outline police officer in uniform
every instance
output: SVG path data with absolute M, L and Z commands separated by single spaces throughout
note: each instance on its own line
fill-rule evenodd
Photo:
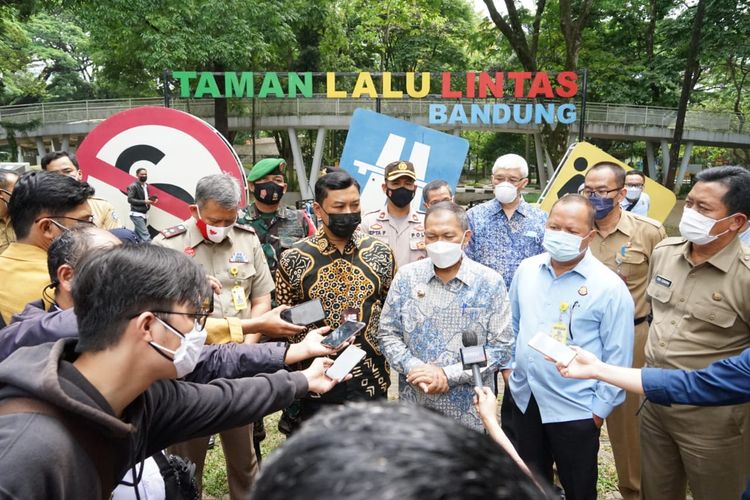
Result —
M 647 367 L 699 370 L 717 361 L 738 355 L 750 346 L 750 249 L 741 244 L 738 234 L 750 215 L 750 172 L 740 167 L 717 167 L 701 171 L 695 178 L 696 182 L 688 195 L 679 227 L 682 238 L 667 238 L 654 249 L 647 292 L 651 300 L 653 316 L 645 351 Z M 698 407 L 686 405 L 662 406 L 646 402 L 641 410 L 642 482 L 643 497 L 652 500 L 685 498 L 687 482 L 695 500 L 740 498 L 750 473 L 750 403 L 719 407 Z
M 411 203 L 416 193 L 416 175 L 414 166 L 410 161 L 399 160 L 386 165 L 384 174 L 385 182 L 381 186 L 387 197 L 386 206 L 381 209 L 369 212 L 363 217 L 360 228 L 363 232 L 388 244 L 394 255 L 396 264 L 399 267 L 426 257 L 424 238 L 424 213 L 411 209 Z
M 286 162 L 280 158 L 269 158 L 258 161 L 247 175 L 250 190 L 256 200 L 240 211 L 237 223 L 252 226 L 261 242 L 271 274 L 278 268 L 278 258 L 283 251 L 289 248 L 297 241 L 315 233 L 315 227 L 305 211 L 289 207 L 281 206 L 281 200 L 288 187 L 285 178 Z
M 642 368 L 645 362 L 645 346 L 648 333 L 651 308 L 646 296 L 649 268 L 654 247 L 667 236 L 660 222 L 624 210 L 620 203 L 626 193 L 625 183 L 626 171 L 615 163 L 603 162 L 594 166 L 586 173 L 582 194 L 587 197 L 595 209 L 595 232 L 590 247 L 594 256 L 623 279 L 633 299 L 635 306 L 633 367 Z M 624 403 L 614 409 L 607 419 L 607 429 L 612 446 L 619 480 L 619 488 L 624 500 L 636 500 L 640 498 L 640 454 L 639 423 L 636 414 L 640 405 L 640 396 L 628 392 Z
M 179 225 L 166 229 L 154 239 L 152 243 L 182 252 L 198 261 L 208 274 L 218 279 L 222 286 L 220 294 L 214 296 L 214 310 L 212 316 L 222 318 L 228 317 L 251 318 L 257 317 L 271 309 L 271 295 L 274 285 L 261 245 L 252 227 L 236 223 L 240 200 L 240 189 L 236 180 L 226 173 L 202 178 L 197 184 L 195 198 L 197 204 L 189 206 L 193 216 Z M 252 484 L 257 471 L 257 463 L 252 442 L 252 425 L 230 430 L 220 434 L 226 459 L 230 496 L 233 500 L 249 498 Z M 175 446 L 172 452 L 185 457 L 197 464 L 196 479 L 201 479 L 209 437 L 192 440 Z M 258 335 L 247 335 L 245 341 L 257 340 Z

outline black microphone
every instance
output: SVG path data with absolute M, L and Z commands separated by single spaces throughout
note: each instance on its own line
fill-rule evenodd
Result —
M 462 343 L 464 347 L 460 349 L 461 358 L 464 370 L 471 369 L 474 377 L 474 386 L 482 388 L 483 384 L 481 376 L 480 368 L 487 366 L 487 354 L 484 346 L 477 345 L 477 337 L 475 333 L 471 331 L 465 331 L 462 335 Z

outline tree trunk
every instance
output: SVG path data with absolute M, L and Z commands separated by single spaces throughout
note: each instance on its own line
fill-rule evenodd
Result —
M 695 83 L 695 77 L 698 72 L 698 56 L 700 48 L 700 39 L 705 11 L 705 0 L 699 0 L 696 11 L 695 17 L 693 21 L 692 30 L 682 88 L 677 114 L 674 134 L 669 156 L 669 169 L 665 178 L 665 187 L 674 190 L 676 173 L 679 166 L 679 153 L 683 135 L 684 123 L 688 104 L 690 97 L 691 91 Z

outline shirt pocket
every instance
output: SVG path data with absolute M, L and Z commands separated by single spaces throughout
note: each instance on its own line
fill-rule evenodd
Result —
M 253 263 L 229 263 L 224 273 L 225 281 L 231 285 L 229 286 L 234 286 L 235 282 L 239 282 L 243 286 L 247 287 L 249 284 L 248 280 L 251 280 L 256 274 L 256 270 Z M 236 268 L 236 274 L 234 271 Z
M 651 303 L 654 315 L 653 323 L 657 324 L 663 322 L 667 315 L 671 298 L 673 293 L 672 289 L 659 284 L 652 280 L 647 287 L 647 295 L 652 299 Z
M 708 305 L 696 304 L 691 306 L 692 315 L 697 319 L 723 329 L 729 328 L 733 326 L 738 315 L 730 309 L 714 304 Z
M 735 323 L 738 314 L 728 308 L 713 304 L 690 304 L 690 312 L 694 319 L 686 319 L 694 323 L 693 328 L 685 328 L 684 333 L 685 339 L 690 342 L 705 347 L 708 351 L 722 350 L 738 342 L 738 337 L 725 331 L 731 328 Z

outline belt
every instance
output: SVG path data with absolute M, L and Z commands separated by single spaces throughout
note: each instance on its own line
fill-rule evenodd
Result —
M 642 323 L 646 321 L 648 321 L 650 322 L 652 318 L 652 315 L 650 314 L 639 318 L 635 318 L 634 322 L 634 326 L 637 326 Z

